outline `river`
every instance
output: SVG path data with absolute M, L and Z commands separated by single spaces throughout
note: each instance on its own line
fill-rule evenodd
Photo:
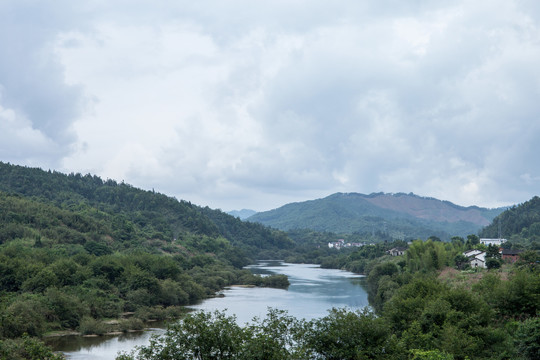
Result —
M 308 320 L 325 316 L 332 307 L 346 307 L 352 309 L 360 309 L 368 305 L 367 294 L 363 287 L 365 280 L 363 276 L 344 271 L 331 269 L 321 269 L 318 265 L 300 264 L 290 264 L 277 261 L 260 261 L 256 264 L 248 267 L 253 273 L 265 275 L 270 274 L 284 274 L 288 276 L 291 284 L 287 290 L 280 289 L 233 287 L 226 289 L 222 292 L 224 296 L 208 299 L 199 304 L 189 307 L 194 309 L 207 311 L 222 310 L 237 317 L 238 323 L 247 323 L 255 317 L 264 318 L 269 307 L 285 310 L 294 317 Z M 148 344 L 151 335 L 164 333 L 162 328 L 156 327 L 145 332 L 127 334 L 108 338 L 104 337 L 95 338 L 67 337 L 52 344 L 56 351 L 63 351 L 69 360 L 113 360 L 119 351 L 129 351 L 136 346 Z

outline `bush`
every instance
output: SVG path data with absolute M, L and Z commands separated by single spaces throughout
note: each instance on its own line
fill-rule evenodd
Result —
M 132 330 L 143 330 L 145 326 L 144 327 L 144 323 L 141 319 L 135 318 L 131 318 L 129 319 L 125 319 L 120 321 L 119 326 L 119 330 L 123 332 L 126 332 Z
M 515 335 L 515 342 L 517 350 L 525 359 L 540 359 L 540 318 L 531 318 L 521 323 L 518 328 Z
M 87 314 L 87 310 L 76 296 L 70 295 L 56 288 L 48 288 L 44 295 L 49 306 L 53 310 L 56 317 L 61 323 L 62 326 L 66 328 L 77 328 L 82 317 Z
M 87 316 L 82 319 L 80 323 L 79 330 L 83 335 L 103 335 L 110 331 L 109 326 L 102 321 Z
M 25 335 L 21 339 L 11 340 L 0 340 L 0 359 L 19 360 L 65 360 L 64 355 L 56 354 L 40 340 Z
M 41 336 L 45 330 L 45 328 L 47 321 L 47 316 L 51 314 L 41 301 L 35 298 L 19 298 L 9 306 L 7 308 L 2 316 L 2 325 L 0 328 L 0 333 L 2 337 L 13 338 L 19 337 L 26 333 L 32 336 Z

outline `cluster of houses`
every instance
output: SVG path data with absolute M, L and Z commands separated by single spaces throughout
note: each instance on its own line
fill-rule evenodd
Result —
M 340 239 L 335 242 L 329 242 L 328 245 L 329 248 L 335 248 L 337 249 L 355 247 L 360 247 L 368 244 L 364 242 L 362 243 L 355 242 L 351 243 L 346 243 L 344 239 Z M 374 244 L 369 244 L 372 245 Z
M 469 259 L 469 263 L 472 268 L 487 268 L 485 256 L 486 256 L 486 252 L 479 250 L 468 250 L 462 254 Z M 516 262 L 519 258 L 519 254 L 523 251 L 519 250 L 515 250 L 499 248 L 499 252 L 503 261 L 512 262 Z M 504 239 L 480 239 L 480 243 L 481 243 L 487 246 L 492 245 L 499 246 L 508 240 Z
M 469 259 L 469 263 L 472 268 L 486 268 L 486 258 L 485 260 L 486 252 L 484 251 L 478 250 L 468 250 L 462 254 Z M 514 250 L 499 248 L 502 260 L 509 262 L 514 262 L 518 260 L 521 250 Z M 507 241 L 506 239 L 495 239 L 481 238 L 480 243 L 486 246 L 492 245 L 497 246 L 501 245 Z M 401 247 L 396 247 L 385 252 L 392 256 L 400 256 L 405 254 L 407 248 Z

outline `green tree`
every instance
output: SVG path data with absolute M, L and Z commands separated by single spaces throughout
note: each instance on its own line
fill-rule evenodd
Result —
M 254 322 L 246 328 L 247 334 L 247 338 L 242 355 L 242 359 L 249 360 L 272 360 L 301 359 L 305 358 L 304 349 L 302 346 L 304 340 L 301 336 L 303 332 L 303 322 L 296 319 L 290 316 L 283 310 L 269 309 L 266 318 L 262 319 L 254 319 Z
M 486 258 L 486 265 L 487 269 L 497 269 L 501 267 L 501 260 L 492 257 L 490 258 Z
M 467 238 L 466 245 L 468 249 L 472 248 L 480 243 L 480 239 L 477 235 L 471 234 L 467 236 Z
M 27 335 L 23 335 L 22 338 L 15 340 L 0 340 L 0 359 L 5 360 L 66 360 L 63 355 L 55 353 L 41 341 L 37 338 L 33 338 Z
M 499 247 L 492 244 L 489 244 L 487 248 L 485 257 L 488 258 L 501 259 L 501 254 L 499 251 Z
M 180 322 L 170 325 L 164 336 L 153 338 L 148 346 L 139 348 L 138 353 L 124 354 L 116 359 L 159 360 L 213 360 L 238 359 L 242 353 L 242 346 L 247 337 L 246 331 L 237 324 L 235 316 L 226 316 L 223 312 L 216 312 L 212 313 L 200 312 L 186 315 Z
M 389 336 L 390 332 L 388 327 L 384 319 L 378 317 L 373 313 L 367 310 L 354 312 L 343 309 L 332 309 L 326 317 L 313 321 L 311 328 L 306 335 L 306 346 L 311 350 L 313 358 L 318 359 L 383 359 L 391 357 L 394 349 L 394 347 Z
M 526 359 L 540 359 L 540 318 L 536 317 L 525 320 L 525 321 L 520 324 L 515 334 L 514 339 L 517 351 Z
M 415 349 L 410 351 L 412 356 L 411 360 L 453 360 L 454 358 L 452 355 L 438 350 L 421 350 Z
M 457 269 L 462 270 L 467 267 L 467 266 L 469 263 L 469 259 L 464 255 L 460 253 L 461 254 L 456 255 L 454 259 L 454 263 Z

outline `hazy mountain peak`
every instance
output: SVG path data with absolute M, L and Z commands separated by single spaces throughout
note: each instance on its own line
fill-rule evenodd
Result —
M 226 213 L 228 214 L 241 219 L 242 220 L 246 219 L 251 216 L 257 213 L 255 210 L 247 209 L 243 209 L 239 210 L 232 210 Z

